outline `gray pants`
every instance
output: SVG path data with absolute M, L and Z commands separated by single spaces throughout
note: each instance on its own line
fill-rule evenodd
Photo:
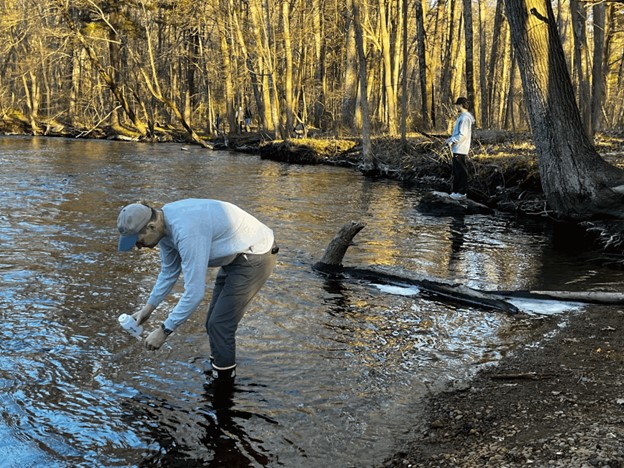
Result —
M 236 364 L 236 340 L 235 336 L 238 325 L 243 316 L 248 305 L 266 281 L 272 272 L 276 262 L 276 252 L 274 247 L 274 253 L 270 252 L 260 255 L 240 254 L 229 264 L 221 267 L 217 275 L 206 322 L 214 368 L 221 370 L 233 368 Z

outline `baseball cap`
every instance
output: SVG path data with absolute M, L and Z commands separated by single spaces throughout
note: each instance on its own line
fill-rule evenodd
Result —
M 151 218 L 152 210 L 150 207 L 140 203 L 133 203 L 123 208 L 118 216 L 117 227 L 120 233 L 120 237 L 118 247 L 118 251 L 128 251 L 132 249 L 136 243 L 138 239 L 139 232 L 147 225 Z
M 463 97 L 458 97 L 455 103 L 455 105 L 461 105 L 467 108 L 469 103 L 469 102 L 467 98 L 462 96 Z

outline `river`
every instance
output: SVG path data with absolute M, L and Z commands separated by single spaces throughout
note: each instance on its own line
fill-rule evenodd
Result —
M 586 264 L 585 259 L 555 247 L 551 228 L 504 216 L 431 217 L 415 210 L 420 192 L 402 188 L 397 182 L 367 179 L 354 170 L 324 166 L 285 165 L 242 154 L 209 151 L 180 145 L 3 136 L 0 140 L 0 253 L 0 399 L 0 466 L 20 467 L 111 466 L 202 466 L 369 467 L 384 461 L 406 438 L 420 416 L 422 395 L 474 373 L 480 366 L 495 362 L 522 338 L 509 332 L 517 319 L 498 312 L 458 306 L 420 297 L 417 290 L 322 277 L 311 268 L 340 227 L 352 219 L 366 224 L 345 256 L 345 265 L 383 268 L 397 274 L 424 275 L 487 289 L 588 289 L 616 287 L 623 275 Z M 118 326 L 117 316 L 138 310 L 145 302 L 160 266 L 156 249 L 117 253 L 116 217 L 122 205 L 139 200 L 163 203 L 187 197 L 218 198 L 240 205 L 274 229 L 280 249 L 276 270 L 254 301 L 238 330 L 238 382 L 233 393 L 216 397 L 203 389 L 208 347 L 203 322 L 210 295 L 191 318 L 156 352 L 149 352 Z M 576 304 L 524 304 L 534 315 L 579 309 Z M 182 293 L 179 287 L 155 314 L 152 324 L 159 324 Z

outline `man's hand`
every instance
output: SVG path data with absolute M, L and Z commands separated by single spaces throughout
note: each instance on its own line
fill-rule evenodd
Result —
M 152 313 L 155 309 L 155 307 L 150 304 L 146 304 L 141 310 L 133 314 L 132 315 L 132 316 L 139 326 L 140 325 L 141 325 L 148 320 Z
M 145 345 L 146 349 L 153 351 L 154 350 L 158 350 L 163 345 L 167 338 L 167 336 L 161 327 L 158 328 L 151 332 L 145 340 Z

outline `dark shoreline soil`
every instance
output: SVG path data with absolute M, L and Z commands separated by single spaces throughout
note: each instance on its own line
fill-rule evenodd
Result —
M 482 371 L 462 389 L 430 396 L 423 404 L 426 417 L 413 428 L 411 442 L 397 452 L 383 467 L 605 467 L 616 468 L 624 466 L 624 309 L 612 306 L 590 306 L 584 311 L 561 317 L 547 319 L 532 332 L 541 338 L 510 353 L 495 366 Z

